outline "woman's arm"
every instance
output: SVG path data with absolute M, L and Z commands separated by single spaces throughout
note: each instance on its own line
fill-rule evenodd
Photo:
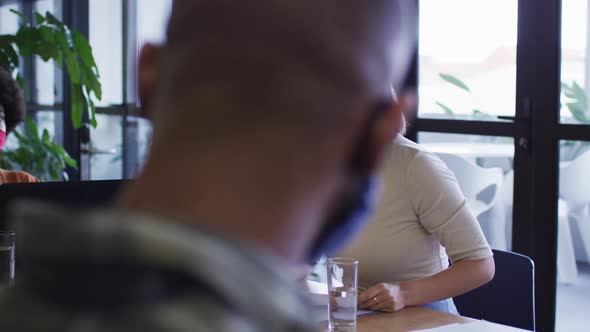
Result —
M 371 287 L 359 295 L 359 308 L 364 309 L 390 311 L 395 311 L 400 310 L 407 306 L 412 306 L 424 304 L 449 298 L 460 295 L 483 285 L 488 282 L 493 278 L 495 271 L 495 266 L 493 257 L 477 260 L 462 260 L 457 262 L 447 269 L 443 271 L 426 278 L 407 281 L 396 284 L 381 283 Z
M 449 298 L 460 295 L 485 284 L 493 278 L 495 271 L 495 266 L 493 257 L 477 260 L 463 260 L 457 262 L 447 269 L 434 275 L 423 279 L 406 281 L 399 284 L 406 306 L 411 306 L 424 304 Z

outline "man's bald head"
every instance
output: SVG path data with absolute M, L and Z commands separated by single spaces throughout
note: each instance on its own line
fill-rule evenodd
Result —
M 324 117 L 343 116 L 350 113 L 369 109 L 377 100 L 388 98 L 388 87 L 403 80 L 413 47 L 415 16 L 413 1 L 403 0 L 269 0 L 247 1 L 223 0 L 175 0 L 167 36 L 167 42 L 162 52 L 159 84 L 156 88 L 157 109 L 154 115 L 160 124 L 173 125 L 189 118 L 200 123 L 235 115 L 257 120 L 287 115 L 320 121 Z M 190 109 L 212 93 L 232 100 L 241 106 L 241 110 L 215 110 L 214 114 L 202 109 Z M 158 108 L 166 113 L 158 115 Z
M 299 260 L 326 237 L 335 233 L 360 213 L 356 209 L 364 206 L 370 181 L 400 125 L 400 113 L 407 100 L 403 98 L 394 104 L 390 89 L 391 84 L 399 84 L 405 75 L 413 50 L 415 18 L 413 0 L 175 0 L 166 43 L 161 50 L 152 45 L 143 48 L 140 64 L 140 93 L 143 105 L 153 118 L 155 126 L 154 138 L 149 159 L 140 178 L 121 200 L 121 206 L 171 215 L 188 216 L 238 238 L 247 239 L 294 261 Z

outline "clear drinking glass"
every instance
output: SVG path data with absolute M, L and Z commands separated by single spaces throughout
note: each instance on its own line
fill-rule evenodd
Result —
M 355 330 L 356 326 L 357 300 L 358 289 L 357 285 L 358 263 L 357 258 L 343 257 L 329 258 L 327 262 L 327 273 L 329 297 L 328 309 L 329 315 L 329 329 L 333 331 L 346 331 Z
M 9 285 L 13 282 L 14 278 L 15 262 L 14 263 L 15 251 L 15 233 L 10 231 L 0 231 L 0 287 Z

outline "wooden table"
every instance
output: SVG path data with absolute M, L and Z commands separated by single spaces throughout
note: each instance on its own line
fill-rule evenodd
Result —
M 418 307 L 409 307 L 395 313 L 378 313 L 361 316 L 357 318 L 357 325 L 356 332 L 403 332 L 437 327 L 445 325 L 460 323 L 466 323 L 474 321 L 473 319 L 424 308 Z M 317 282 L 308 280 L 304 283 L 307 289 L 310 293 L 327 294 L 327 285 Z M 327 321 L 322 326 L 324 331 L 327 331 Z
M 410 307 L 395 313 L 380 313 L 358 317 L 356 332 L 403 332 L 431 328 L 458 323 L 467 323 L 475 320 L 463 317 L 428 309 L 416 307 Z M 327 326 L 324 325 L 324 331 L 328 331 Z

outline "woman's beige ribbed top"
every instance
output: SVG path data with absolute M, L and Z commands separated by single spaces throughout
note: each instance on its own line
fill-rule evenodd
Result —
M 383 190 L 374 215 L 366 228 L 353 243 L 339 255 L 357 257 L 359 261 L 359 286 L 366 287 L 382 282 L 394 283 L 401 281 L 428 277 L 447 268 L 449 256 L 452 262 L 466 259 L 481 259 L 491 257 L 492 253 L 475 216 L 471 211 L 454 175 L 436 155 L 426 151 L 418 145 L 398 135 L 382 170 Z

